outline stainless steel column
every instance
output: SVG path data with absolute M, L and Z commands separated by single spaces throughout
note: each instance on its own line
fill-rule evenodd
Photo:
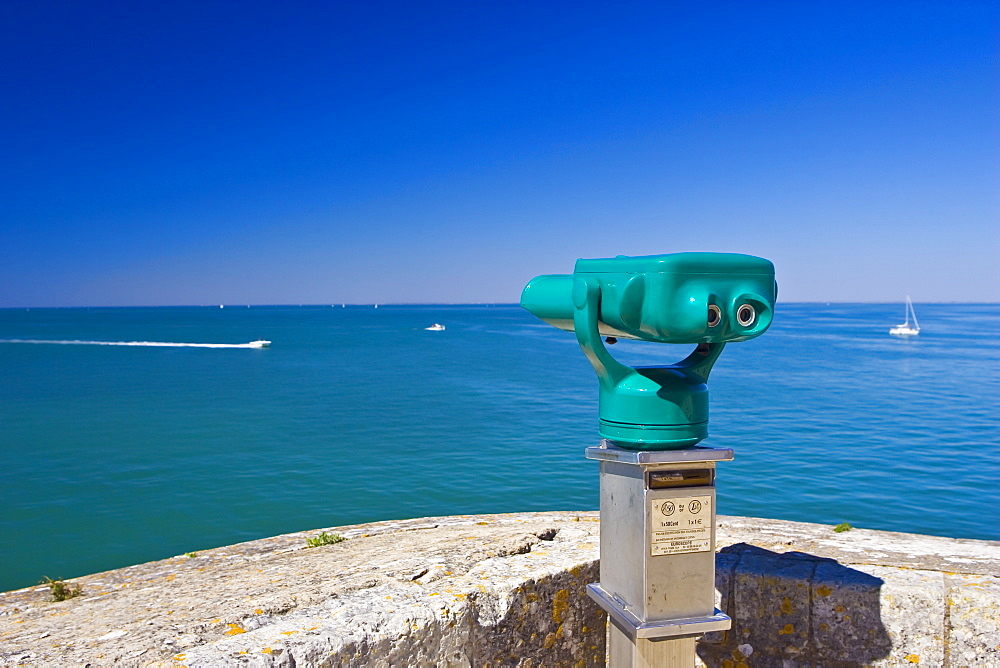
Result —
M 693 447 L 677 450 L 651 451 L 625 450 L 605 440 L 600 447 L 587 448 L 586 457 L 600 461 L 601 562 L 599 583 L 588 585 L 588 594 L 608 613 L 610 622 L 609 651 L 611 668 L 630 668 L 634 666 L 694 666 L 695 638 L 707 632 L 730 629 L 731 619 L 715 607 L 715 463 L 734 459 L 732 448 Z

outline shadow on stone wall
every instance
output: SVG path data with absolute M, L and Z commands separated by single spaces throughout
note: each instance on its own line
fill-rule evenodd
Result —
M 881 620 L 880 607 L 881 579 L 843 565 L 834 560 L 800 552 L 778 553 L 740 542 L 722 549 L 717 556 L 716 584 L 721 597 L 721 607 L 734 620 L 731 631 L 706 634 L 697 645 L 698 655 L 707 666 L 731 667 L 740 665 L 769 666 L 789 661 L 796 665 L 818 663 L 843 667 L 869 664 L 889 656 L 891 641 Z

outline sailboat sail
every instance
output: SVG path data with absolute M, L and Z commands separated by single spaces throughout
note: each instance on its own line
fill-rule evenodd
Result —
M 889 330 L 890 335 L 905 337 L 915 336 L 919 334 L 920 328 L 915 313 L 910 296 L 906 295 L 905 322 Z

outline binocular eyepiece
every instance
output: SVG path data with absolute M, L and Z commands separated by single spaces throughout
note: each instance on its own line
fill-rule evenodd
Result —
M 748 340 L 764 333 L 771 324 L 776 293 L 773 263 L 750 255 L 714 253 L 680 253 L 663 255 L 578 260 L 573 274 L 539 276 L 531 280 L 522 292 L 521 305 L 542 320 L 558 328 L 575 333 L 584 352 L 594 367 L 600 382 L 600 435 L 623 447 L 637 449 L 667 449 L 692 446 L 707 436 L 708 409 L 707 378 L 725 343 Z M 665 343 L 698 344 L 693 353 L 677 364 L 661 367 L 630 368 L 616 361 L 605 348 L 601 337 L 622 338 Z

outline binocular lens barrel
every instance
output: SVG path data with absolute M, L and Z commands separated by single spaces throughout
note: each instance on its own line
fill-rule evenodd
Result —
M 718 326 L 721 322 L 722 319 L 721 314 L 721 310 L 716 304 L 710 304 L 708 308 L 708 318 L 707 323 L 710 328 Z
M 749 304 L 742 304 L 737 311 L 737 320 L 740 325 L 744 327 L 748 327 L 752 326 L 756 319 L 756 310 Z

